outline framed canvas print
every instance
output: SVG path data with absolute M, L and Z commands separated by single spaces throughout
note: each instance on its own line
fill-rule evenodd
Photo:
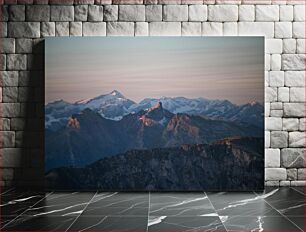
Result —
M 264 37 L 80 37 L 74 38 L 47 38 L 45 42 L 45 173 L 47 187 L 51 189 L 118 191 L 215 191 L 242 191 L 263 189 L 264 183 Z

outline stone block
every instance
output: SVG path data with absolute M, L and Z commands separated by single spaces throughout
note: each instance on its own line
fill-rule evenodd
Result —
M 38 22 L 9 22 L 8 25 L 8 35 L 9 37 L 18 38 L 39 38 L 40 36 L 40 23 Z
M 284 103 L 284 116 L 287 117 L 304 117 L 305 115 L 305 110 L 304 103 Z
M 239 20 L 240 22 L 247 21 L 255 21 L 255 6 L 253 5 L 240 5 L 239 8 Z
M 283 130 L 286 131 L 295 131 L 299 129 L 299 120 L 296 118 L 283 118 Z
M 18 71 L 0 71 L 0 75 L 2 78 L 0 80 L 0 86 L 9 87 L 14 86 L 18 86 Z
M 70 31 L 70 36 L 82 36 L 82 22 L 70 22 L 70 28 L 69 33 Z
M 10 70 L 26 70 L 27 66 L 27 57 L 26 55 L 18 54 L 8 54 L 7 57 L 7 69 Z
M 276 168 L 280 167 L 280 150 L 278 149 L 265 149 L 265 167 L 268 168 Z
M 143 5 L 119 5 L 119 21 L 145 21 L 145 6 Z
M 256 21 L 279 21 L 279 6 L 277 5 L 256 5 L 255 11 L 256 17 Z
M 180 36 L 181 34 L 181 23 L 177 22 L 153 22 L 149 23 L 149 32 L 150 36 Z
M 22 167 L 24 165 L 24 161 L 25 157 L 23 155 L 22 157 L 23 152 L 21 149 L 17 148 L 2 148 L 4 149 L 0 149 L 0 153 L 2 154 L 2 167 L 6 168 L 10 167 L 14 168 L 18 167 Z
M 160 5 L 147 5 L 145 9 L 145 17 L 146 21 L 152 22 L 153 21 L 162 21 L 162 6 Z
M 107 25 L 107 35 L 110 36 L 134 36 L 134 23 L 132 22 L 108 22 Z
M 303 87 L 291 87 L 290 90 L 290 102 L 305 102 L 305 88 Z
M 267 130 L 271 130 L 269 131 L 273 130 L 277 131 L 278 130 L 282 130 L 282 120 L 281 118 L 273 117 L 266 117 L 265 120 L 265 129 Z
M 88 8 L 88 21 L 92 22 L 103 21 L 103 6 L 95 5 L 89 5 Z
M 294 39 L 283 39 L 283 53 L 295 54 L 294 53 L 296 52 L 296 40 Z
M 0 54 L 0 70 L 6 70 L 6 55 L 4 54 Z
M 208 8 L 208 20 L 211 21 L 223 22 L 226 21 L 238 21 L 238 6 L 236 5 L 209 5 Z
M 269 82 L 271 87 L 280 87 L 284 86 L 284 72 L 282 71 L 270 71 L 269 76 L 270 77 Z
M 117 21 L 118 19 L 118 5 L 105 5 L 104 8 L 104 21 Z
M 275 22 L 275 38 L 292 38 L 292 23 L 290 22 Z
M 285 180 L 287 179 L 287 175 L 286 170 L 285 168 L 266 168 L 265 171 L 265 180 L 268 181 Z
M 62 6 L 56 5 L 52 5 L 51 8 L 51 21 L 74 21 L 74 8 L 73 6 L 69 6 L 61 5 Z
M 201 23 L 199 22 L 183 22 L 182 25 L 182 36 L 201 36 Z
M 305 54 L 306 50 L 305 49 L 305 39 L 297 39 L 297 53 L 301 54 Z
M 294 14 L 293 12 L 294 17 L 294 21 L 303 21 L 304 23 L 305 19 L 305 5 L 295 5 L 294 8 Z
M 306 186 L 306 181 L 291 181 L 290 184 L 290 186 L 294 187 L 294 186 L 298 187 L 299 186 Z
M 1 39 L 2 45 L 1 47 L 0 45 L 0 52 L 3 53 L 15 53 L 15 39 L 13 38 L 3 38 Z
M 18 87 L 3 87 L 2 90 L 2 101 L 8 103 L 10 103 L 17 102 L 18 96 Z
M 41 36 L 44 37 L 55 36 L 55 22 L 42 22 L 41 25 Z
M 31 21 L 44 22 L 50 21 L 50 6 L 48 5 L 27 5 L 26 10 L 26 17 L 27 21 Z
M 281 181 L 265 181 L 265 186 L 270 187 L 278 187 L 279 186 Z
M 228 36 L 237 36 L 238 34 L 238 24 L 235 22 L 224 22 L 223 25 L 223 35 Z
M 286 71 L 285 74 L 285 86 L 294 87 L 298 87 L 305 86 L 305 72 L 303 71 Z
M 21 38 L 23 39 L 16 39 L 16 53 L 32 53 L 32 39 L 25 39 Z
M 222 23 L 212 22 L 203 22 L 202 25 L 202 35 L 205 36 L 214 36 L 223 35 L 223 25 Z
M 189 5 L 188 12 L 189 12 L 188 17 L 189 17 L 189 21 L 206 21 L 207 19 L 207 6 L 205 5 Z
M 273 117 L 282 117 L 283 115 L 283 110 L 271 110 L 270 114 L 272 118 Z
M 106 23 L 104 22 L 84 22 L 83 25 L 83 36 L 105 36 L 106 34 Z
M 163 11 L 163 20 L 166 21 L 188 21 L 188 6 L 186 5 L 165 5 Z
M 295 168 L 290 168 L 292 169 L 287 169 L 287 180 L 297 180 L 297 169 Z
M 265 101 L 268 102 L 273 102 L 277 101 L 277 88 L 273 87 L 266 87 L 265 90 Z
M 76 5 L 74 8 L 74 20 L 77 21 L 87 21 L 88 15 L 88 5 Z
M 298 172 L 297 176 L 298 178 L 296 179 L 301 180 L 306 180 L 306 169 L 304 168 L 300 168 L 299 170 L 298 168 Z
M 270 65 L 271 67 L 270 62 L 271 64 L 271 55 L 269 54 L 265 54 L 265 71 L 270 70 L 271 69 Z
M 289 187 L 290 185 L 290 181 L 280 181 L 279 184 L 281 187 Z
M 265 148 L 269 148 L 271 144 L 270 141 L 270 133 L 271 135 L 270 131 L 265 131 Z
M 272 131 L 271 134 L 271 148 L 283 148 L 288 147 L 288 132 L 282 131 Z
M 289 5 L 281 5 L 280 8 L 280 21 L 293 21 L 293 6 Z
M 286 168 L 304 168 L 305 166 L 305 158 L 304 153 L 305 155 L 305 149 L 301 148 L 285 148 L 281 150 L 281 165 Z
M 283 70 L 305 70 L 305 54 L 283 54 L 282 57 L 282 66 Z
M 305 145 L 305 132 L 300 132 L 296 131 L 294 132 L 289 132 L 289 147 L 304 147 Z
M 305 126 L 306 128 L 305 124 L 305 120 L 306 122 L 305 118 L 301 118 L 299 121 L 299 130 L 301 131 L 305 131 Z
M 283 45 L 283 41 L 280 39 L 266 39 L 265 42 L 265 53 L 277 54 L 281 54 L 283 50 L 282 43 Z
M 149 33 L 148 22 L 136 22 L 135 25 L 135 36 L 148 36 Z
M 305 22 L 293 22 L 292 29 L 292 34 L 293 38 L 305 38 Z
M 281 70 L 281 55 L 279 54 L 272 54 L 271 57 L 271 70 L 276 71 Z
M 55 25 L 55 35 L 58 36 L 69 36 L 69 22 L 56 22 Z
M 274 23 L 272 22 L 240 22 L 239 21 L 238 26 L 239 35 L 246 35 L 251 36 L 249 35 L 265 36 L 266 38 L 270 38 L 274 37 Z
M 2 103 L 3 111 L 3 117 L 16 117 L 20 116 L 20 104 L 18 103 Z
M 25 21 L 25 6 L 23 5 L 10 5 L 9 8 L 9 20 L 12 21 Z

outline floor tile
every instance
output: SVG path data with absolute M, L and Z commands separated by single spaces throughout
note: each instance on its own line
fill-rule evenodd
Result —
M 43 216 L 37 217 L 25 216 L 26 215 L 19 217 L 16 219 L 7 224 L 1 231 L 55 231 L 64 231 L 72 224 L 75 219 L 75 217 L 67 216 L 63 217 L 55 216 Z
M 151 232 L 184 232 L 182 231 L 195 232 L 213 231 L 222 232 L 226 232 L 225 228 L 219 218 L 215 216 L 205 216 L 181 217 L 153 216 L 149 216 L 148 231 Z
M 147 221 L 148 221 L 147 217 L 134 217 L 112 216 L 100 216 L 102 217 L 94 216 L 85 216 L 81 215 L 77 220 L 69 229 L 69 230 L 74 231 L 93 231 L 110 232 L 110 231 L 114 232 L 118 231 L 123 232 L 145 232 L 147 229 Z
M 306 195 L 306 187 L 291 187 L 291 189 L 295 189 L 293 190 L 297 191 L 302 194 Z
M 288 216 L 288 217 L 290 220 L 292 222 L 300 228 L 305 230 L 306 228 L 306 226 L 305 217 L 301 215 L 301 216 L 296 217 L 292 216 Z
M 294 190 L 295 189 L 282 187 L 281 188 L 273 190 L 274 191 L 267 190 L 270 192 L 269 193 L 265 193 L 257 195 L 259 196 L 264 196 L 264 194 L 266 194 L 266 197 L 264 197 L 264 200 L 279 212 L 284 215 L 289 216 L 299 216 L 304 214 L 305 212 L 305 195 Z
M 251 217 L 231 216 L 220 216 L 221 220 L 228 231 L 255 231 L 284 232 L 301 232 L 301 230 L 288 220 L 286 218 L 282 217 L 259 216 L 255 217 Z
M 148 214 L 149 202 L 149 193 L 99 193 L 93 197 L 90 203 L 86 208 L 82 215 L 87 216 L 95 215 L 99 216 L 124 215 L 143 216 Z
M 40 201 L 45 198 L 46 194 L 43 192 L 36 192 L 28 191 L 22 192 L 16 191 L 12 191 L 6 193 L 1 196 L 1 206 L 0 204 L 1 210 L 1 215 L 10 216 L 15 216 L 19 215 L 24 212 L 31 207 L 36 204 Z
M 154 216 L 199 216 L 213 213 L 215 212 L 205 193 L 151 193 L 150 198 L 150 215 Z
M 33 207 L 27 210 L 24 214 L 29 216 L 33 216 L 35 217 L 48 215 L 55 216 L 75 216 L 81 214 L 95 194 L 94 192 L 82 192 L 80 193 L 76 192 L 71 193 L 53 193 L 50 195 L 46 196 L 43 200 Z
M 226 193 L 207 193 L 207 194 L 213 205 L 216 211 L 220 215 L 231 215 L 254 216 L 261 216 L 265 215 L 276 216 L 281 216 L 279 212 L 278 212 L 266 202 L 265 202 L 263 198 L 258 196 L 251 192 L 247 193 L 234 193 L 228 192 Z

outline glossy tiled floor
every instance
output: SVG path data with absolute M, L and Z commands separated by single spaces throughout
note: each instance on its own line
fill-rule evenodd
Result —
M 216 193 L 204 192 L 180 193 L 127 193 L 105 192 L 84 192 L 80 193 L 52 192 L 46 193 L 42 192 L 20 191 L 11 189 L 1 192 L 1 231 L 82 231 L 125 232 L 129 231 L 138 232 L 152 231 L 157 232 L 179 232 L 184 231 L 188 232 L 217 231 L 252 231 L 287 232 L 304 231 L 305 225 L 305 193 L 304 188 L 270 188 L 263 192 Z

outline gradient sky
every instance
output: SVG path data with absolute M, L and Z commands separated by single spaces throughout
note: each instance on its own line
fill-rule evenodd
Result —
M 264 37 L 258 37 L 86 37 L 68 38 L 58 37 L 56 38 L 47 38 L 45 43 L 46 69 L 46 103 L 60 99 L 70 102 L 91 98 L 99 95 L 108 93 L 115 89 L 130 99 L 138 102 L 145 98 L 158 98 L 163 96 L 172 97 L 181 96 L 189 98 L 227 99 L 236 104 L 241 104 L 255 100 L 263 103 L 264 95 Z

